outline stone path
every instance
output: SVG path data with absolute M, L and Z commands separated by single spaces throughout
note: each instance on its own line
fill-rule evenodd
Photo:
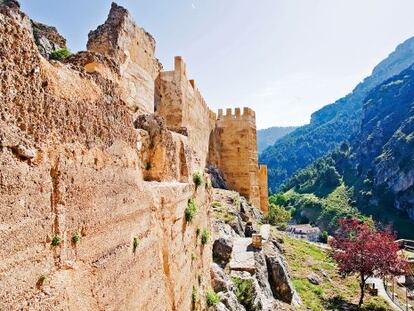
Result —
M 270 234 L 270 230 L 271 226 L 269 224 L 265 224 L 260 227 L 260 234 L 262 235 L 262 239 L 267 240 L 269 239 Z
M 251 245 L 252 238 L 236 238 L 233 243 L 233 249 L 231 259 L 229 264 L 231 270 L 241 271 L 245 271 L 254 273 L 255 271 L 254 250 Z
M 400 311 L 404 311 L 404 310 L 400 308 L 397 304 L 396 305 L 388 295 L 384 287 L 384 285 L 383 280 L 382 280 L 378 278 L 371 278 L 366 281 L 369 283 L 373 283 L 378 290 L 378 296 L 379 296 L 388 302 L 388 303 L 393 310 Z

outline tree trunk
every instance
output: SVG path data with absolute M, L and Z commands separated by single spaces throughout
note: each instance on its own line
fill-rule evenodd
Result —
M 360 287 L 361 293 L 360 291 L 360 296 L 359 305 L 358 303 L 359 308 L 361 307 L 364 301 L 365 287 L 365 285 L 366 281 L 364 275 L 361 275 Z

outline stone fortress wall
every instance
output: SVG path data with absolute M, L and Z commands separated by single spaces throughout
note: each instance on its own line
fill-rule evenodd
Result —
M 260 186 L 265 174 L 258 174 L 254 112 L 246 108 L 244 116 L 216 116 L 208 107 L 193 81 L 187 81 L 185 66 L 181 58 L 176 58 L 175 71 L 165 72 L 155 56 L 155 41 L 149 34 L 135 24 L 128 12 L 114 3 L 106 22 L 89 35 L 88 50 L 74 54 L 63 62 L 49 61 L 41 55 L 34 41 L 31 20 L 20 10 L 17 1 L 5 0 L 0 5 L 0 64 L 2 64 L 0 91 L 0 232 L 0 309 L 63 310 L 115 310 L 120 308 L 139 310 L 190 310 L 192 287 L 197 287 L 199 293 L 205 293 L 210 286 L 211 243 L 201 246 L 195 228 L 210 229 L 211 190 L 207 181 L 203 187 L 196 188 L 192 182 L 192 174 L 197 170 L 203 172 L 207 163 L 216 164 L 223 172 L 231 188 L 239 191 L 260 207 Z M 198 213 L 191 224 L 185 223 L 184 212 L 190 197 L 197 203 Z M 51 246 L 54 237 L 60 237 L 59 245 Z M 73 236 L 80 234 L 80 243 L 73 243 Z M 44 276 L 45 284 L 38 283 Z
M 243 108 L 243 115 L 240 108 L 236 108 L 233 115 L 231 109 L 227 109 L 225 116 L 221 108 L 217 116 L 209 108 L 198 89 L 194 80 L 188 80 L 186 65 L 181 57 L 177 56 L 175 60 L 175 66 L 174 71 L 165 71 L 160 73 L 156 83 L 156 113 L 164 118 L 169 129 L 173 131 L 181 132 L 184 130 L 188 136 L 189 142 L 200 155 L 209 153 L 209 159 L 197 157 L 200 167 L 204 167 L 207 162 L 219 168 L 223 174 L 229 187 L 245 196 L 253 205 L 259 207 L 266 213 L 268 208 L 267 168 L 262 165 L 259 169 L 258 160 L 256 126 L 255 112 L 249 108 Z

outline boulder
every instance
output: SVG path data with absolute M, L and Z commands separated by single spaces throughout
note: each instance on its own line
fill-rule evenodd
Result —
M 244 311 L 246 310 L 243 305 L 241 305 L 237 298 L 237 297 L 233 291 L 229 291 L 227 292 L 220 292 L 219 294 L 221 302 L 228 310 L 235 311 Z
M 228 188 L 225 179 L 221 171 L 216 167 L 212 165 L 209 165 L 208 168 L 208 173 L 210 176 L 211 181 L 213 189 L 214 188 L 224 189 L 227 190 Z
M 244 233 L 245 237 L 252 237 L 253 234 L 258 232 L 254 229 L 254 228 L 252 223 L 251 222 L 246 224 Z
M 321 279 L 315 274 L 313 273 L 309 275 L 308 276 L 307 278 L 310 283 L 316 285 L 320 285 L 321 281 Z
M 271 286 L 274 296 L 278 299 L 282 301 L 290 304 L 295 302 L 299 303 L 299 298 L 295 290 L 291 281 L 284 263 L 281 256 L 277 252 L 272 244 L 266 243 L 264 250 L 269 276 L 269 282 Z
M 222 264 L 227 264 L 230 260 L 233 248 L 233 241 L 230 239 L 221 237 L 214 241 L 213 246 L 213 260 Z
M 229 291 L 233 290 L 233 285 L 227 275 L 226 275 L 221 267 L 215 263 L 212 263 L 210 267 L 211 284 L 214 291 L 217 292 L 225 291 Z

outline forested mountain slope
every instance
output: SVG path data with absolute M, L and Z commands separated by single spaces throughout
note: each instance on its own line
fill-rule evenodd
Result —
M 324 210 L 331 210 L 341 205 L 347 208 L 339 208 L 331 215 L 333 219 L 339 214 L 349 211 L 356 210 L 366 215 L 372 215 L 376 220 L 381 221 L 384 225 L 391 224 L 400 236 L 414 238 L 414 171 L 414 65 L 376 87 L 370 92 L 363 105 L 361 127 L 350 143 L 342 143 L 338 149 L 297 173 L 287 181 L 283 189 L 288 197 L 296 196 L 294 204 L 311 195 L 313 199 L 323 201 L 325 205 L 321 206 L 321 212 L 312 220 L 319 224 Z M 345 196 L 335 202 L 325 202 L 333 193 L 337 193 L 341 189 Z
M 386 59 L 376 66 L 371 75 L 365 79 L 351 93 L 332 104 L 328 105 L 316 112 L 312 115 L 310 124 L 300 127 L 291 133 L 279 140 L 272 146 L 263 151 L 260 156 L 260 162 L 268 165 L 269 169 L 269 187 L 274 191 L 298 170 L 304 168 L 310 164 L 315 160 L 335 149 L 341 142 L 350 138 L 359 128 L 361 120 L 361 113 L 362 103 L 365 98 L 372 89 L 381 83 L 404 70 L 414 62 L 414 38 L 410 38 L 399 46 Z
M 265 129 L 259 130 L 258 129 L 257 134 L 258 152 L 260 153 L 266 149 L 268 147 L 274 145 L 275 142 L 296 129 L 297 127 L 292 126 L 290 127 L 273 127 Z

